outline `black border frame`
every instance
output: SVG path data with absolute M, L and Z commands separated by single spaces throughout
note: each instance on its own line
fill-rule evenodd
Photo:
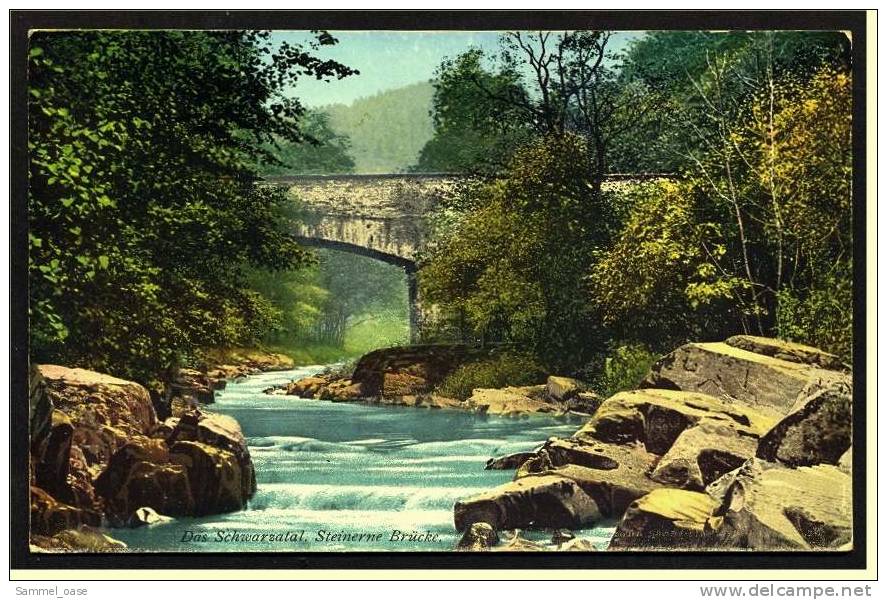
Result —
M 365 569 L 767 569 L 775 573 L 787 569 L 863 569 L 867 567 L 866 372 L 867 324 L 866 271 L 866 90 L 867 16 L 864 10 L 844 11 L 468 11 L 110 11 L 10 10 L 10 173 L 11 315 L 10 364 L 10 568 L 19 569 Z M 28 470 L 28 389 L 27 132 L 27 55 L 29 29 L 113 28 L 118 29 L 268 29 L 394 30 L 424 29 L 479 30 L 593 28 L 616 30 L 765 29 L 841 30 L 852 34 L 853 117 L 854 337 L 853 347 L 854 365 L 853 448 L 857 448 L 853 468 L 854 550 L 846 552 L 796 552 L 774 553 L 704 552 L 489 553 L 417 552 L 212 553 L 74 554 L 30 553 L 28 543 L 29 509 Z

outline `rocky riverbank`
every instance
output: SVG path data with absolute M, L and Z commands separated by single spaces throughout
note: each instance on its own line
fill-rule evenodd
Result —
M 292 368 L 287 357 L 252 352 L 249 359 L 201 365 L 201 370 L 179 370 L 161 395 L 135 383 L 97 372 L 54 365 L 34 365 L 30 377 L 31 546 L 33 551 L 118 551 L 126 546 L 102 533 L 97 527 L 139 527 L 176 517 L 207 515 L 242 509 L 256 490 L 255 470 L 239 425 L 233 418 L 208 412 L 203 405 L 213 403 L 214 391 L 223 388 L 226 380 L 265 370 Z
M 568 377 L 550 376 L 545 384 L 495 389 L 477 388 L 467 400 L 460 400 L 435 393 L 435 388 L 448 374 L 466 362 L 488 358 L 497 352 L 497 348 L 482 349 L 461 345 L 440 344 L 389 348 L 371 352 L 360 359 L 351 374 L 321 373 L 295 381 L 283 387 L 269 388 L 265 393 L 341 402 L 360 402 L 385 405 L 397 405 L 434 409 L 445 408 L 516 417 L 536 413 L 591 415 L 601 403 L 601 399 L 582 382 Z
M 228 381 L 237 379 L 262 372 L 293 369 L 294 365 L 292 359 L 285 355 L 257 349 L 214 349 L 206 352 L 204 358 L 195 369 L 179 368 L 169 378 L 162 391 L 152 390 L 152 398 L 158 417 L 162 419 L 172 416 L 179 416 L 186 411 L 205 404 L 213 404 L 216 391 L 224 389 Z
M 550 440 L 537 450 L 499 459 L 493 463 L 516 469 L 515 480 L 479 495 L 461 500 L 454 506 L 454 526 L 464 534 L 459 549 L 501 549 L 498 540 L 522 529 L 576 530 L 610 519 L 619 523 L 610 550 L 842 550 L 852 546 L 851 430 L 852 380 L 849 371 L 833 356 L 814 348 L 765 338 L 737 336 L 720 343 L 685 344 L 656 363 L 638 390 L 620 393 L 605 400 L 586 424 L 571 438 Z

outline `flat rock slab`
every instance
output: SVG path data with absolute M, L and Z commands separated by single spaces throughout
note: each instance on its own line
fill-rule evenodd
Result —
M 569 464 L 544 472 L 540 475 L 555 476 L 572 480 L 589 496 L 593 499 L 602 517 L 611 518 L 620 518 L 632 502 L 650 492 L 663 486 L 647 477 L 647 473 L 652 465 L 630 464 L 626 462 L 616 469 L 608 470 L 595 469 Z M 523 480 L 519 478 L 515 483 Z
M 539 473 L 572 464 L 577 466 L 601 470 L 612 470 L 623 468 L 636 472 L 647 472 L 658 457 L 646 451 L 643 444 L 610 444 L 593 441 L 586 441 L 570 438 L 566 439 L 554 438 L 547 442 L 520 465 L 516 476 L 520 477 L 534 473 Z
M 476 523 L 487 523 L 496 530 L 529 528 L 577 528 L 597 521 L 601 515 L 596 503 L 573 478 L 559 475 L 535 475 L 522 478 L 499 486 L 489 491 L 457 502 L 454 508 L 454 521 L 457 531 L 464 531 Z
M 508 387 L 500 389 L 490 388 L 479 388 L 474 390 L 472 395 L 466 402 L 466 406 L 472 410 L 489 414 L 515 416 L 532 413 L 548 413 L 563 410 L 559 404 L 547 401 L 536 396 L 536 393 L 542 390 L 544 386 L 532 387 Z
M 746 335 L 736 335 L 725 340 L 726 344 L 737 348 L 787 361 L 811 365 L 830 370 L 844 370 L 848 368 L 837 356 L 814 347 L 774 338 Z
M 849 380 L 849 374 L 803 363 L 789 361 L 749 351 L 722 342 L 686 344 L 656 362 L 640 387 L 663 388 L 704 393 L 754 407 L 774 410 L 784 415 L 789 412 L 802 393 L 810 393 L 812 386 L 818 385 L 824 388 L 832 382 Z

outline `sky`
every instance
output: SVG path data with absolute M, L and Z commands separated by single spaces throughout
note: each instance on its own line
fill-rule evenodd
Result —
M 334 46 L 327 46 L 314 53 L 323 58 L 333 59 L 360 71 L 360 75 L 330 82 L 321 82 L 311 79 L 302 79 L 292 92 L 309 108 L 335 103 L 351 104 L 356 99 L 372 95 L 384 90 L 402 87 L 417 82 L 430 80 L 438 66 L 445 57 L 453 57 L 471 47 L 479 47 L 486 50 L 496 50 L 499 31 L 330 31 L 340 42 Z M 310 33 L 302 31 L 278 31 L 273 33 L 274 40 L 301 43 L 311 39 Z M 622 45 L 634 34 L 617 33 L 611 41 L 615 48 Z

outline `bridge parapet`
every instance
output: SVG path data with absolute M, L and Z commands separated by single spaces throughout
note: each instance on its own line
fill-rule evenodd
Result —
M 425 218 L 444 198 L 452 193 L 460 178 L 452 175 L 414 174 L 383 175 L 335 175 L 268 178 L 267 182 L 285 187 L 303 211 L 303 221 L 297 234 L 302 238 L 315 240 L 314 245 L 323 245 L 323 241 L 331 242 L 330 247 L 346 245 L 361 248 L 413 262 L 425 236 Z

